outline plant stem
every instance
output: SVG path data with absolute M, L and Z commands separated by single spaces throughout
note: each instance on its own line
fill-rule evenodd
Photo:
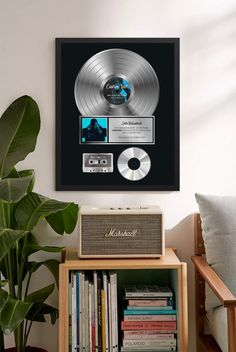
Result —
M 27 332 L 28 324 L 28 320 L 25 321 L 24 332 L 24 340 L 23 345 L 25 349 L 27 342 Z
M 14 298 L 16 297 L 14 285 L 12 272 L 11 257 L 11 253 L 8 253 L 7 256 L 7 260 L 9 275 L 9 285 L 10 293 L 13 297 Z
M 29 334 L 33 323 L 33 321 L 30 321 L 30 326 L 29 324 L 28 331 L 26 333 L 26 338 L 25 339 L 24 346 L 26 347 Z
M 15 333 L 15 343 L 17 351 L 18 352 L 24 352 L 23 339 L 24 322 L 23 322 L 16 328 Z
M 32 274 L 30 273 L 29 273 L 27 282 L 26 286 L 25 291 L 24 299 L 26 299 L 28 292 L 30 282 Z
M 16 297 L 15 293 L 15 289 L 14 287 L 12 270 L 11 259 L 11 251 L 8 253 L 7 253 L 5 261 L 6 270 L 9 281 L 9 287 L 10 293 L 14 298 Z M 2 203 L 3 217 L 3 223 L 5 228 L 9 228 L 11 227 L 10 220 L 10 204 L 8 203 Z

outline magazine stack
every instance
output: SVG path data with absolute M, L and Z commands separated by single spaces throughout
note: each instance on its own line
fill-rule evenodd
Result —
M 117 299 L 117 274 L 114 272 L 100 271 L 71 271 L 69 287 L 69 352 L 118 352 L 118 322 Z
M 123 332 L 123 336 L 121 352 L 131 352 L 138 351 L 142 352 L 151 351 L 155 352 L 160 351 L 177 351 L 177 341 L 176 334 L 177 330 L 176 313 L 173 294 L 172 290 L 168 287 L 160 287 L 156 285 L 129 285 L 124 288 L 125 309 L 124 310 L 123 319 L 121 322 L 121 328 Z

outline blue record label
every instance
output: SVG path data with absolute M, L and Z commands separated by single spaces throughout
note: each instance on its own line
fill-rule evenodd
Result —
M 131 85 L 124 79 L 119 77 L 115 77 L 108 80 L 105 85 L 103 91 L 104 96 L 106 99 L 110 104 L 119 105 L 126 103 L 129 99 L 131 94 Z

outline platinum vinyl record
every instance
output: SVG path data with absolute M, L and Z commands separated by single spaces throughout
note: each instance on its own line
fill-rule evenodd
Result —
M 137 181 L 142 179 L 149 173 L 151 166 L 151 161 L 149 156 L 143 149 L 135 147 L 131 147 L 123 151 L 120 155 L 117 162 L 117 166 L 120 173 L 123 177 L 129 180 L 133 181 Z
M 159 97 L 159 82 L 156 74 L 149 62 L 140 55 L 132 51 L 123 49 L 109 49 L 97 53 L 93 56 L 83 65 L 76 78 L 74 90 L 75 100 L 81 115 L 139 115 L 148 116 L 153 114 L 158 103 Z

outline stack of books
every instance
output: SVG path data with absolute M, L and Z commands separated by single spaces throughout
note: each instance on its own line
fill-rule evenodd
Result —
M 160 287 L 156 285 L 145 285 L 139 286 L 135 285 L 132 285 L 124 287 L 124 298 L 127 303 L 124 310 L 124 317 L 121 323 L 121 328 L 123 331 L 123 338 L 121 350 L 123 352 L 140 351 L 144 352 L 149 351 L 176 351 L 176 346 L 177 342 L 176 335 L 177 331 L 176 316 L 176 310 L 174 310 L 174 300 L 173 293 L 169 287 Z
M 81 272 L 71 272 L 69 286 L 69 352 L 118 352 L 118 320 L 117 297 L 117 274 L 113 272 L 85 271 Z

